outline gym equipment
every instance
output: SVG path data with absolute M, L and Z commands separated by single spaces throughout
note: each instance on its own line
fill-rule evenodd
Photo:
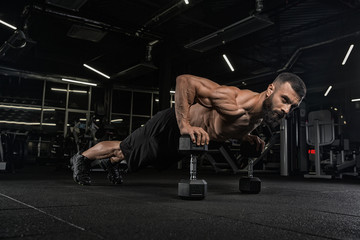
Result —
M 253 159 L 252 159 L 249 161 L 248 176 L 244 177 L 241 177 L 239 181 L 239 190 L 243 193 L 254 194 L 258 194 L 261 190 L 261 180 L 257 177 L 253 177 Z
M 350 141 L 347 139 L 335 139 L 331 146 L 329 153 L 329 161 L 322 162 L 323 171 L 327 174 L 340 179 L 345 175 L 350 176 L 359 176 L 358 172 L 357 161 L 357 156 L 358 154 L 354 147 L 352 151 L 350 148 Z
M 211 149 L 202 155 L 201 158 L 206 159 L 211 165 L 216 172 L 222 172 L 231 171 L 235 174 L 248 172 L 249 157 L 255 158 L 253 165 L 259 165 L 257 171 L 276 172 L 273 166 L 278 167 L 278 163 L 270 162 L 278 152 L 280 135 L 279 132 L 271 132 L 271 136 L 270 136 L 265 139 L 267 143 L 264 148 L 263 152 L 254 154 L 255 153 L 248 150 L 253 151 L 251 147 L 245 142 L 238 143 L 240 141 L 230 139 L 230 140 L 214 148 L 214 144 L 213 143 Z M 256 135 L 262 135 L 261 133 Z
M 179 153 L 190 154 L 190 179 L 186 180 L 182 178 L 178 184 L 178 195 L 181 199 L 192 200 L 199 200 L 204 199 L 207 193 L 207 183 L 205 180 L 196 178 L 196 173 L 197 159 L 198 155 L 208 150 L 208 145 L 202 145 L 198 146 L 192 142 L 189 135 L 185 135 L 180 137 L 179 142 Z
M 322 178 L 331 179 L 335 178 L 340 179 L 344 176 L 353 176 L 357 177 L 359 174 L 356 164 L 357 152 L 358 146 L 350 143 L 349 139 L 346 139 L 342 133 L 342 124 L 340 120 L 339 123 L 334 123 L 337 117 L 341 119 L 336 112 L 331 113 L 330 111 L 326 110 L 310 112 L 308 117 L 309 119 L 306 130 L 306 139 L 309 145 L 315 146 L 315 149 L 309 149 L 308 153 L 310 161 L 314 163 L 315 172 L 311 172 L 303 177 L 308 178 Z M 320 146 L 324 146 L 321 149 Z
M 258 194 L 261 190 L 261 181 L 258 177 L 254 177 L 253 174 L 253 168 L 254 164 L 259 158 L 259 157 L 264 154 L 260 151 L 256 151 L 256 144 L 252 145 L 248 142 L 244 142 L 243 144 L 242 142 L 241 148 L 242 152 L 248 156 L 248 175 L 239 179 L 239 190 L 243 193 L 254 194 Z M 268 149 L 269 148 L 265 149 L 264 150 L 264 151 Z
M 315 173 L 310 173 L 303 176 L 306 178 L 322 178 L 331 179 L 332 177 L 331 175 L 327 175 L 323 174 L 321 170 L 320 147 L 321 146 L 329 145 L 333 143 L 335 139 L 334 122 L 331 116 L 331 112 L 327 110 L 321 110 L 319 111 L 314 111 L 309 113 L 308 118 L 308 122 L 306 125 L 306 139 L 308 144 L 315 147 Z
M 289 134 L 288 127 L 288 123 L 287 119 L 282 119 L 280 125 L 280 171 L 280 175 L 283 176 L 288 176 L 289 174 L 289 146 L 291 146 L 291 140 L 288 135 Z
M 6 164 L 7 164 L 4 158 L 4 149 L 2 140 L 3 136 L 4 135 L 0 133 L 0 171 L 2 170 L 6 170 Z
M 1 131 L 1 138 L 0 145 L 1 143 L 0 152 L 0 170 L 5 170 L 9 172 L 15 172 L 15 169 L 22 168 L 27 155 L 27 149 L 26 149 L 28 138 L 28 131 L 22 132 L 19 130 L 14 131 L 8 130 L 4 130 L 6 131 Z

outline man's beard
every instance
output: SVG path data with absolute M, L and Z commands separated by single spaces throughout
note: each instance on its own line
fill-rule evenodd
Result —
M 270 97 L 264 100 L 263 105 L 263 119 L 266 124 L 273 128 L 274 128 L 279 125 L 281 119 L 285 116 L 284 113 L 276 111 L 273 110 L 273 105 L 272 101 L 273 97 L 272 94 Z

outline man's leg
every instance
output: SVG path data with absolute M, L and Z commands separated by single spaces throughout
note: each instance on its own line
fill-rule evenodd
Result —
M 120 148 L 120 141 L 104 141 L 97 144 L 91 148 L 81 154 L 91 160 L 96 160 L 101 159 L 99 164 L 102 168 L 108 172 L 107 176 L 108 180 L 114 184 L 123 184 L 123 179 L 122 175 L 127 171 L 127 164 L 124 156 Z
M 82 185 L 91 185 L 90 172 L 90 165 L 91 161 L 101 159 L 100 164 L 104 169 L 108 171 L 108 179 L 115 184 L 122 184 L 122 178 L 120 171 L 124 169 L 124 165 L 120 166 L 119 162 L 124 161 L 124 156 L 120 148 L 120 141 L 105 141 L 97 144 L 84 152 L 80 152 L 73 156 L 70 161 L 73 171 L 73 175 L 74 181 Z
M 95 145 L 82 153 L 83 156 L 90 160 L 96 160 L 100 159 L 111 158 L 111 162 L 113 163 L 118 162 L 124 160 L 124 156 L 121 151 L 120 146 L 121 141 L 104 141 Z

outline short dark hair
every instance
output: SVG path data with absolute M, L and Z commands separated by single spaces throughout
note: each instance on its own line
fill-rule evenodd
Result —
M 279 74 L 274 81 L 274 83 L 277 83 L 282 84 L 286 82 L 289 82 L 294 91 L 298 94 L 298 96 L 302 99 L 305 97 L 306 93 L 306 86 L 302 79 L 298 76 L 295 74 L 286 72 L 282 72 L 284 73 Z

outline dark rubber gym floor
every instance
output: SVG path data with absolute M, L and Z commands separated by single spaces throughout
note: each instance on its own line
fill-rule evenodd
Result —
M 238 190 L 239 175 L 225 174 L 217 174 L 210 170 L 200 170 L 197 177 L 206 179 L 208 183 L 208 195 L 204 201 L 186 201 L 177 198 L 177 183 L 179 179 L 188 177 L 187 171 L 171 170 L 160 172 L 153 169 L 146 169 L 136 173 L 127 174 L 124 185 L 117 186 L 109 185 L 104 172 L 92 172 L 93 186 L 80 186 L 73 182 L 69 169 L 56 170 L 50 166 L 28 166 L 13 174 L 0 172 L 0 239 L 209 239 L 356 239 L 360 239 L 360 180 L 317 180 L 298 177 L 260 176 L 262 180 L 262 192 L 257 195 L 241 194 Z

